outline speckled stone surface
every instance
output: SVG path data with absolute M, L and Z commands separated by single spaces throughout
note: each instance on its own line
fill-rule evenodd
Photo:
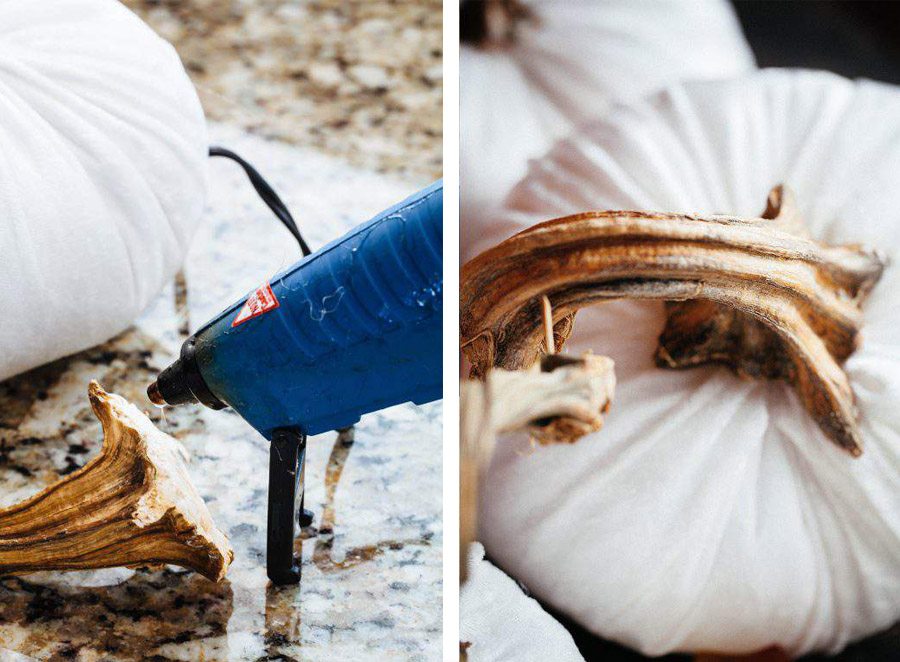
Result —
M 129 6 L 175 46 L 198 90 L 208 118 L 242 125 L 257 134 L 300 145 L 311 146 L 364 167 L 383 172 L 437 178 L 441 171 L 442 137 L 442 2 L 433 0 L 123 0 Z
M 164 410 L 152 408 L 143 391 L 151 378 L 177 354 L 186 319 L 191 330 L 300 256 L 295 243 L 259 200 L 237 166 L 218 159 L 212 162 L 210 201 L 186 262 L 186 309 L 177 309 L 174 285 L 166 289 L 132 329 L 104 345 L 0 383 L 0 506 L 9 506 L 81 466 L 98 452 L 102 435 L 85 396 L 90 378 L 148 410 L 159 426 L 183 442 L 192 455 L 190 474 L 217 522 L 235 547 L 235 560 L 221 585 L 177 568 L 48 573 L 0 579 L 0 659 L 158 660 L 438 660 L 441 642 L 441 404 L 402 405 L 365 417 L 356 430 L 354 445 L 346 447 L 332 432 L 309 439 L 306 504 L 317 517 L 302 539 L 303 581 L 299 587 L 269 587 L 264 568 L 268 444 L 237 415 L 190 406 Z M 427 183 L 426 177 L 394 178 L 355 168 L 326 154 L 253 137 L 241 129 L 213 124 L 211 138 L 238 151 L 262 170 L 291 208 L 314 249 Z

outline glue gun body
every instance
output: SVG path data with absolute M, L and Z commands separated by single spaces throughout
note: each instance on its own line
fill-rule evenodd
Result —
M 441 340 L 442 324 L 442 183 L 438 181 L 281 272 L 214 318 L 185 342 L 179 360 L 159 376 L 154 389 L 167 405 L 198 400 L 216 410 L 229 405 L 269 440 L 276 428 L 294 426 L 309 435 L 350 426 L 364 414 L 407 401 L 420 404 L 441 398 L 442 378 Z

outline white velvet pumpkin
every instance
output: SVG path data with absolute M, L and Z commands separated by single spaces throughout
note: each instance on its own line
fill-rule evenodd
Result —
M 768 69 L 733 81 L 680 84 L 641 102 L 619 107 L 553 148 L 512 192 L 504 215 L 482 236 L 481 249 L 534 222 L 589 209 L 631 209 L 760 215 L 770 186 L 783 182 L 792 187 L 813 236 L 831 242 L 860 242 L 884 250 L 894 260 L 866 304 L 862 345 L 845 365 L 857 399 L 865 454 L 855 460 L 827 440 L 785 383 L 743 381 L 719 366 L 672 372 L 654 367 L 653 352 L 664 320 L 661 303 L 616 302 L 579 311 L 567 352 L 591 350 L 614 358 L 619 386 L 604 429 L 573 444 L 529 450 L 524 442 L 500 444 L 483 487 L 481 538 L 493 560 L 538 596 L 597 633 L 651 654 L 700 650 L 743 653 L 778 644 L 792 654 L 837 650 L 900 619 L 900 291 L 897 263 L 900 235 L 900 89 L 888 85 L 849 81 L 828 73 Z
M 729 4 L 723 0 L 678 0 L 579 2 L 529 0 L 521 3 L 532 17 L 517 21 L 514 42 L 480 48 L 464 44 L 460 48 L 460 109 L 461 249 L 463 258 L 471 257 L 473 232 L 502 201 L 516 181 L 525 175 L 528 159 L 537 157 L 575 126 L 602 114 L 614 99 L 633 99 L 677 80 L 728 77 L 753 70 L 755 62 Z
M 579 652 L 570 633 L 541 607 L 536 600 L 526 595 L 514 581 L 484 558 L 484 547 L 475 542 L 470 548 L 467 561 L 468 578 L 460 589 L 459 607 L 460 615 L 460 641 L 469 644 L 467 651 L 467 662 L 580 662 L 584 659 Z
M 0 379 L 108 339 L 131 322 L 177 270 L 203 208 L 206 186 L 206 127 L 199 100 L 174 49 L 124 6 L 113 0 L 0 0 L 0 312 Z

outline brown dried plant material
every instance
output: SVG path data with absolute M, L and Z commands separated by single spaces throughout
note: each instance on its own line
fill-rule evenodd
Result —
M 102 424 L 104 435 L 102 452 L 77 471 L 30 498 L 0 512 L 0 575 L 26 573 L 41 570 L 68 570 L 126 566 L 173 564 L 192 569 L 217 582 L 222 579 L 234 555 L 227 537 L 216 527 L 206 506 L 194 488 L 185 467 L 187 454 L 181 443 L 157 429 L 144 414 L 122 397 L 104 392 L 97 382 L 90 382 L 89 395 L 93 411 Z
M 460 564 L 461 580 L 465 579 L 465 562 L 469 545 L 475 538 L 477 531 L 478 484 L 481 472 L 488 465 L 494 450 L 496 435 L 525 428 L 538 443 L 571 442 L 590 432 L 600 429 L 614 392 L 615 380 L 612 359 L 588 355 L 580 359 L 561 356 L 546 356 L 539 367 L 523 371 L 491 370 L 483 381 L 469 380 L 461 383 L 460 404 L 460 515 L 461 529 Z
M 513 370 L 532 366 L 542 351 L 541 296 L 546 295 L 554 307 L 555 343 L 559 349 L 570 334 L 576 310 L 587 305 L 621 298 L 667 300 L 668 318 L 657 353 L 657 365 L 669 368 L 684 368 L 710 363 L 727 364 L 741 376 L 783 379 L 793 385 L 809 413 L 830 439 L 856 457 L 862 453 L 852 390 L 841 365 L 856 348 L 863 319 L 861 305 L 879 279 L 886 263 L 880 255 L 857 246 L 826 246 L 807 237 L 789 193 L 780 186 L 772 190 L 763 218 L 748 218 L 625 211 L 590 212 L 541 223 L 506 240 L 467 263 L 461 273 L 461 345 L 478 376 L 495 366 Z
M 525 24 L 537 25 L 539 22 L 533 10 L 519 0 L 484 0 L 479 2 L 464 3 L 461 7 L 460 22 L 460 39 L 462 43 L 469 44 L 486 50 L 504 48 L 516 43 L 518 30 Z

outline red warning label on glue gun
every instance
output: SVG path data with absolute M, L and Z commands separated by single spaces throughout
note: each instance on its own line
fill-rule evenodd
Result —
M 255 290 L 247 299 L 239 312 L 232 322 L 231 327 L 233 328 L 249 320 L 259 316 L 269 311 L 279 307 L 279 303 L 268 281 L 266 283 Z

